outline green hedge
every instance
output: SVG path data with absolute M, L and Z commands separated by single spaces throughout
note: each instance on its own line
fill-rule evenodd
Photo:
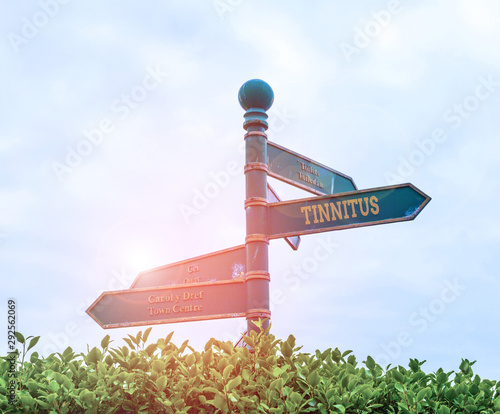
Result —
M 6 413 L 302 413 L 500 413 L 500 382 L 481 379 L 471 371 L 473 363 L 463 359 L 457 373 L 440 370 L 427 374 L 421 370 L 422 362 L 411 358 L 408 368 L 401 367 L 382 369 L 369 355 L 361 366 L 351 352 L 329 349 L 313 354 L 301 353 L 291 334 L 286 341 L 278 340 L 271 334 L 254 333 L 244 338 L 248 347 L 233 348 L 232 343 L 209 339 L 203 352 L 195 351 L 186 341 L 179 347 L 171 342 L 172 333 L 154 343 L 146 344 L 151 328 L 124 339 L 128 346 L 111 348 L 109 335 L 103 339 L 99 348 L 95 347 L 82 354 L 75 354 L 69 346 L 63 353 L 54 353 L 43 359 L 35 352 L 26 360 L 28 350 L 37 344 L 38 339 L 17 334 L 18 342 L 23 343 L 23 351 L 15 354 L 17 373 L 16 401 L 9 401 L 10 357 L 0 357 L 0 412 Z

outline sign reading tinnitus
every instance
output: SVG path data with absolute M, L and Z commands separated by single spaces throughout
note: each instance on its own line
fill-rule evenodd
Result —
M 398 185 L 357 191 L 335 195 L 288 201 L 270 204 L 269 215 L 269 235 L 271 239 L 358 227 L 410 220 L 414 219 L 430 200 L 428 196 L 411 184 Z

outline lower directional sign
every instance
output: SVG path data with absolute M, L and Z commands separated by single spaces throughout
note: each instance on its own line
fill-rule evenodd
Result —
M 130 288 L 138 288 L 206 282 L 225 280 L 231 280 L 244 275 L 246 267 L 246 254 L 245 245 L 240 245 L 235 247 L 178 262 L 141 272 L 133 282 Z
M 205 320 L 224 318 L 241 317 L 246 315 L 246 291 L 244 279 L 240 278 L 235 280 L 164 287 L 146 288 L 105 292 L 85 311 L 104 329 L 113 328 Z
M 350 192 L 336 195 L 324 196 L 274 203 L 269 205 L 269 235 L 271 239 L 365 226 L 410 220 L 414 219 L 430 200 L 428 196 L 411 184 L 398 185 Z

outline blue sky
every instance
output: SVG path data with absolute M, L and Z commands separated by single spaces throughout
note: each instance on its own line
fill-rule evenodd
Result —
M 477 361 L 475 371 L 485 378 L 500 379 L 498 246 L 500 241 L 499 197 L 500 3 L 493 1 L 372 1 L 354 5 L 338 1 L 297 2 L 233 1 L 172 1 L 164 3 L 43 0 L 2 5 L 0 48 L 2 88 L 0 139 L 0 259 L 3 303 L 0 313 L 6 321 L 7 298 L 16 298 L 18 330 L 27 335 L 41 335 L 38 351 L 45 355 L 71 346 L 79 352 L 98 344 L 107 333 L 116 341 L 143 328 L 104 330 L 83 312 L 105 290 L 127 289 L 140 271 L 244 243 L 243 112 L 236 99 L 239 88 L 247 79 L 260 78 L 271 84 L 276 98 L 270 111 L 269 139 L 353 177 L 359 189 L 410 182 L 433 198 L 415 221 L 304 236 L 296 253 L 282 239 L 270 242 L 270 262 L 273 334 L 282 339 L 293 333 L 306 352 L 333 347 L 352 349 L 360 361 L 371 355 L 381 364 L 406 365 L 411 357 L 427 361 L 424 370 L 457 370 L 462 357 Z M 174 341 L 201 348 L 210 337 L 236 341 L 245 325 L 244 318 L 154 326 L 151 340 L 175 330 Z M 304 191 L 270 180 L 282 199 L 310 197 Z M 203 204 L 195 200 L 199 193 L 210 193 Z M 6 326 L 0 340 L 7 347 Z

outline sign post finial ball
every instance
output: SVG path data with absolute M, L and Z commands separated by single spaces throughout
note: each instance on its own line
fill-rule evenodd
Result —
M 253 79 L 244 83 L 240 89 L 238 95 L 239 102 L 243 109 L 248 110 L 252 108 L 258 108 L 267 111 L 272 106 L 274 99 L 274 93 L 270 86 L 265 82 L 259 79 Z

